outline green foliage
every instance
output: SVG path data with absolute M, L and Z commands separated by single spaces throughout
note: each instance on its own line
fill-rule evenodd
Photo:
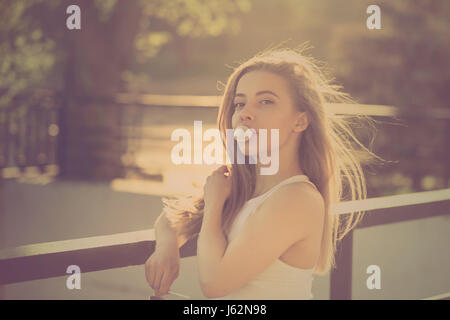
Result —
M 393 105 L 400 108 L 404 114 L 418 118 L 402 125 L 380 127 L 375 152 L 388 160 L 398 161 L 398 165 L 382 169 L 387 174 L 392 174 L 392 179 L 372 177 L 371 183 L 377 194 L 403 192 L 420 189 L 421 185 L 447 187 L 449 178 L 447 141 L 449 127 L 442 121 L 424 120 L 422 115 L 438 108 L 448 110 L 450 97 L 450 19 L 450 2 L 442 0 L 412 0 L 378 1 L 382 16 L 382 30 L 367 30 L 365 23 L 367 6 L 373 2 L 366 0 L 330 0 L 326 1 L 294 0 L 275 1 L 271 0 L 138 0 L 140 17 L 138 30 L 130 28 L 132 16 L 122 13 L 124 1 L 110 0 L 77 1 L 82 7 L 82 22 L 87 12 L 94 31 L 89 39 L 80 44 L 65 28 L 65 8 L 71 1 L 61 0 L 13 0 L 0 2 L 0 107 L 10 106 L 13 98 L 36 87 L 63 87 L 68 84 L 76 86 L 92 86 L 95 93 L 104 82 L 112 82 L 111 88 L 116 89 L 115 77 L 118 73 L 123 87 L 116 90 L 139 87 L 136 91 L 147 90 L 150 77 L 159 80 L 164 79 L 182 84 L 197 76 L 209 76 L 212 82 L 225 79 L 230 70 L 226 67 L 251 56 L 270 45 L 290 39 L 289 47 L 308 41 L 313 47 L 311 54 L 321 60 L 327 61 L 340 84 L 361 103 Z M 132 63 L 123 62 L 120 55 L 112 55 L 117 51 L 126 52 Z M 70 83 L 69 75 L 79 79 Z M 127 0 L 127 7 L 131 4 L 136 2 Z M 103 72 L 105 77 L 94 77 Z
M 0 38 L 7 39 L 0 44 L 0 106 L 7 106 L 15 96 L 32 88 L 43 86 L 55 86 L 54 82 L 64 78 L 66 65 L 76 64 L 77 73 L 85 78 L 80 83 L 92 83 L 83 70 L 90 70 L 89 64 L 96 63 L 79 57 L 74 61 L 67 60 L 74 58 L 71 52 L 70 38 L 64 24 L 64 14 L 68 1 L 53 0 L 49 1 L 41 0 L 32 1 L 24 0 L 0 1 Z M 143 63 L 155 58 L 162 48 L 172 42 L 176 42 L 188 37 L 216 37 L 220 34 L 239 31 L 238 13 L 250 11 L 250 0 L 224 1 L 220 0 L 208 1 L 193 0 L 147 1 L 137 0 L 142 12 L 138 34 L 132 34 L 128 36 L 135 39 L 132 52 L 137 63 Z M 111 32 L 111 26 L 117 25 L 117 20 L 111 21 L 115 14 L 118 19 L 126 19 L 127 15 L 121 16 L 122 12 L 118 12 L 118 0 L 94 0 L 90 9 L 91 2 L 80 2 L 82 19 L 87 19 L 86 10 L 90 10 L 89 19 L 97 19 L 89 22 L 98 26 L 96 35 L 105 47 L 102 51 L 108 51 L 107 45 L 115 51 L 117 38 Z M 133 73 L 124 65 L 119 66 L 116 62 L 111 68 L 123 68 L 118 72 L 124 72 L 129 75 Z M 126 21 L 123 26 L 127 26 Z
M 0 4 L 0 38 L 5 40 L 0 43 L 0 107 L 6 107 L 15 96 L 33 87 L 41 86 L 47 78 L 48 72 L 54 66 L 55 60 L 54 52 L 55 44 L 53 40 L 46 38 L 38 24 L 30 17 L 26 15 L 27 10 L 32 6 L 32 2 L 28 1 L 2 1 Z M 43 1 L 35 1 L 34 4 L 38 3 Z
M 410 181 L 409 191 L 417 191 L 425 187 L 442 188 L 448 187 L 449 171 L 448 167 L 449 151 L 445 147 L 448 142 L 449 120 L 433 118 L 430 116 L 436 108 L 449 110 L 450 91 L 448 89 L 450 85 L 450 19 L 450 6 L 448 1 L 424 1 L 383 1 L 378 3 L 382 13 L 382 30 L 367 30 L 351 24 L 341 26 L 335 30 L 331 51 L 332 65 L 336 67 L 337 75 L 347 89 L 363 103 L 393 105 L 399 108 L 405 120 L 394 126 L 384 125 L 377 139 L 377 152 L 390 160 L 398 161 L 397 165 L 382 169 L 385 174 L 400 174 Z M 400 192 L 393 189 L 390 193 Z
M 98 16 L 100 21 L 105 22 L 109 21 L 117 2 L 117 0 L 94 0 L 94 3 L 98 10 Z
M 145 15 L 166 21 L 169 26 L 173 27 L 177 34 L 181 36 L 194 37 L 217 36 L 227 31 L 236 32 L 239 30 L 239 22 L 236 16 L 239 12 L 248 12 L 251 8 L 250 0 L 225 1 L 221 0 L 176 0 L 168 1 L 161 0 L 148 2 L 144 9 Z

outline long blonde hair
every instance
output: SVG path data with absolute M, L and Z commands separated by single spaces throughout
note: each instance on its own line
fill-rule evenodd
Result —
M 305 56 L 302 52 L 305 48 L 300 47 L 296 49 L 270 48 L 263 51 L 236 67 L 227 81 L 220 105 L 217 121 L 224 142 L 226 129 L 232 129 L 231 119 L 234 110 L 233 101 L 238 80 L 246 73 L 255 70 L 264 70 L 284 77 L 290 85 L 294 101 L 299 111 L 306 111 L 310 126 L 302 133 L 299 148 L 299 161 L 303 171 L 317 187 L 325 202 L 325 215 L 320 254 L 315 273 L 324 274 L 335 266 L 335 253 L 338 242 L 361 221 L 364 211 L 353 212 L 346 216 L 333 214 L 332 207 L 342 199 L 344 187 L 348 187 L 349 193 L 347 200 L 357 200 L 366 198 L 367 194 L 365 179 L 361 164 L 377 157 L 358 140 L 350 127 L 351 122 L 345 117 L 331 116 L 326 109 L 326 103 L 354 103 L 349 95 L 340 91 L 341 87 L 330 83 L 313 58 Z M 227 235 L 234 219 L 243 205 L 253 195 L 256 179 L 256 165 L 248 163 L 248 157 L 245 164 L 237 164 L 234 160 L 231 167 L 232 191 L 224 206 L 222 214 L 222 231 Z M 199 233 L 202 221 L 204 203 L 203 198 L 188 197 L 175 199 L 164 198 L 164 212 L 175 229 L 188 240 Z M 357 114 L 353 119 L 367 120 L 371 126 L 371 118 Z

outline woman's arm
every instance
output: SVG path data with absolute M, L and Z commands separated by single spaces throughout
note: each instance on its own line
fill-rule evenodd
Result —
M 165 248 L 169 246 L 174 246 L 175 244 L 179 250 L 182 246 L 186 243 L 188 239 L 181 235 L 177 234 L 177 230 L 173 228 L 170 224 L 168 219 L 164 211 L 157 219 L 154 225 L 156 242 L 156 249 Z
M 218 213 L 221 208 L 213 207 L 209 209 L 205 206 L 205 216 L 198 242 L 198 249 L 197 253 L 200 277 L 200 284 L 205 296 L 209 298 L 223 297 L 245 285 L 272 264 L 290 247 L 298 241 L 304 239 L 313 233 L 322 232 L 325 208 L 321 194 L 302 184 L 288 184 L 278 189 L 259 206 L 254 213 L 248 216 L 234 239 L 227 243 L 221 229 L 220 217 Z
M 156 242 L 155 249 L 154 251 L 145 263 L 145 274 L 147 282 L 155 291 L 156 296 L 164 295 L 168 293 L 173 282 L 179 276 L 179 270 L 180 260 L 179 249 L 187 240 L 182 237 L 177 235 L 177 231 L 171 226 L 164 211 L 157 219 L 154 225 Z
M 223 209 L 223 204 L 219 204 L 212 207 L 205 206 L 205 210 L 204 219 L 199 236 L 197 246 L 197 255 L 201 289 L 206 297 L 211 297 L 209 291 L 209 284 L 213 282 L 218 272 L 219 266 L 227 246 L 227 241 L 221 227 L 221 213 Z M 210 210 L 215 211 L 216 212 L 207 212 Z

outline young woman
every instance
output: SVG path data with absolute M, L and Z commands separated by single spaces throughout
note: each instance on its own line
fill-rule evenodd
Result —
M 349 190 L 349 199 L 362 199 L 366 197 L 365 180 L 361 166 L 363 153 L 366 160 L 377 157 L 358 141 L 345 118 L 333 116 L 327 110 L 326 103 L 333 102 L 353 103 L 348 95 L 339 91 L 340 87 L 330 84 L 311 58 L 294 49 L 268 49 L 238 66 L 228 79 L 219 110 L 218 125 L 223 138 L 227 129 L 246 128 L 255 129 L 258 140 L 260 129 L 267 129 L 267 149 L 271 151 L 270 129 L 278 129 L 279 137 L 277 147 L 279 162 L 278 171 L 271 175 L 260 175 L 260 169 L 271 164 L 249 164 L 248 143 L 245 149 L 246 162 L 223 166 L 216 170 L 206 180 L 203 198 L 189 201 L 163 199 L 166 206 L 156 223 L 156 250 L 147 261 L 145 266 L 147 281 L 158 296 L 166 294 L 179 272 L 179 248 L 187 241 L 198 234 L 197 257 L 201 288 L 206 298 L 221 299 L 311 299 L 313 274 L 324 274 L 335 266 L 334 256 L 338 241 L 361 220 L 362 212 L 353 213 L 343 221 L 339 216 L 333 214 L 332 208 L 343 196 L 342 189 Z

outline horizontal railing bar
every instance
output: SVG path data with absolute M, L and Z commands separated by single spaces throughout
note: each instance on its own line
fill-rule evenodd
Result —
M 15 247 L 0 250 L 0 260 L 14 258 L 24 256 L 30 256 L 44 254 L 49 254 L 64 251 L 70 251 L 87 249 L 124 244 L 151 241 L 155 240 L 154 229 L 149 229 L 134 232 L 120 233 L 109 235 L 98 236 L 56 241 L 52 242 L 46 242 Z
M 363 219 L 355 228 L 362 228 L 399 222 L 445 215 L 450 214 L 450 189 L 440 189 L 442 190 L 427 191 L 398 195 L 379 197 L 361 200 L 351 201 L 344 201 L 334 206 L 331 210 L 336 214 L 347 214 L 351 212 L 364 211 L 365 213 Z
M 376 197 L 362 200 L 346 201 L 341 202 L 331 209 L 335 213 L 346 213 L 358 210 L 363 210 L 365 211 L 405 206 L 422 204 L 440 201 L 450 200 L 450 188 L 442 189 L 430 191 L 426 191 L 404 194 L 388 196 Z
M 140 94 L 120 93 L 115 96 L 114 102 L 127 105 L 138 104 L 144 107 L 149 106 L 185 107 L 195 107 L 218 108 L 221 102 L 222 96 L 218 95 L 209 95 L 205 96 L 193 95 L 170 95 L 148 94 Z M 328 112 L 332 114 L 344 114 L 355 115 L 380 116 L 391 117 L 400 115 L 398 107 L 386 105 L 364 104 L 356 103 L 352 104 L 348 103 L 326 103 L 325 105 Z M 446 120 L 450 120 L 450 111 L 443 108 L 428 108 L 426 112 L 421 114 L 421 117 L 427 117 Z M 411 115 L 401 115 L 407 118 Z
M 81 272 L 91 272 L 144 264 L 147 258 L 153 253 L 155 247 L 154 228 L 140 231 L 101 236 L 41 243 L 8 248 L 0 250 L 0 285 L 67 275 L 66 271 L 68 266 L 75 265 L 80 267 Z M 196 256 L 196 238 L 192 238 L 180 248 L 180 257 Z
M 389 224 L 394 223 L 410 221 L 426 218 L 448 215 L 450 215 L 450 200 L 443 200 L 430 203 L 426 203 L 420 204 L 403 206 L 371 210 L 365 213 L 363 219 L 356 227 L 357 229 Z
M 0 250 L 0 284 L 4 284 L 67 275 L 65 271 L 70 264 L 78 265 L 83 272 L 89 272 L 143 264 L 153 251 L 155 244 L 155 237 L 153 229 L 139 231 L 60 241 L 33 244 L 4 249 Z M 450 200 L 449 189 L 377 198 L 358 201 L 350 201 L 358 204 L 358 210 L 379 210 L 379 212 L 368 213 L 357 227 L 358 228 L 441 215 L 449 214 Z M 192 238 L 180 250 L 180 257 L 196 256 L 196 239 Z M 343 202 L 341 207 L 337 206 L 334 209 L 336 214 L 348 214 L 344 210 L 356 208 L 351 204 Z M 394 200 L 394 204 L 386 204 L 386 201 Z
M 217 107 L 220 103 L 221 96 L 208 96 L 186 95 L 169 95 L 147 94 L 135 94 L 121 93 L 116 95 L 116 102 L 123 104 L 138 104 L 146 106 L 168 106 L 183 107 L 187 106 L 202 107 Z
M 131 104 L 139 104 L 143 106 L 157 106 L 180 107 L 196 107 L 217 108 L 220 104 L 222 96 L 207 96 L 185 95 L 170 95 L 142 94 L 136 95 L 132 94 L 122 93 L 116 95 L 116 100 L 118 103 L 130 105 Z M 398 109 L 393 106 L 366 104 L 327 103 L 326 106 L 331 113 L 338 114 L 359 114 L 377 116 L 396 116 L 398 113 Z
M 425 298 L 421 299 L 424 300 L 450 300 L 450 292 L 446 292 L 446 293 L 441 294 Z

